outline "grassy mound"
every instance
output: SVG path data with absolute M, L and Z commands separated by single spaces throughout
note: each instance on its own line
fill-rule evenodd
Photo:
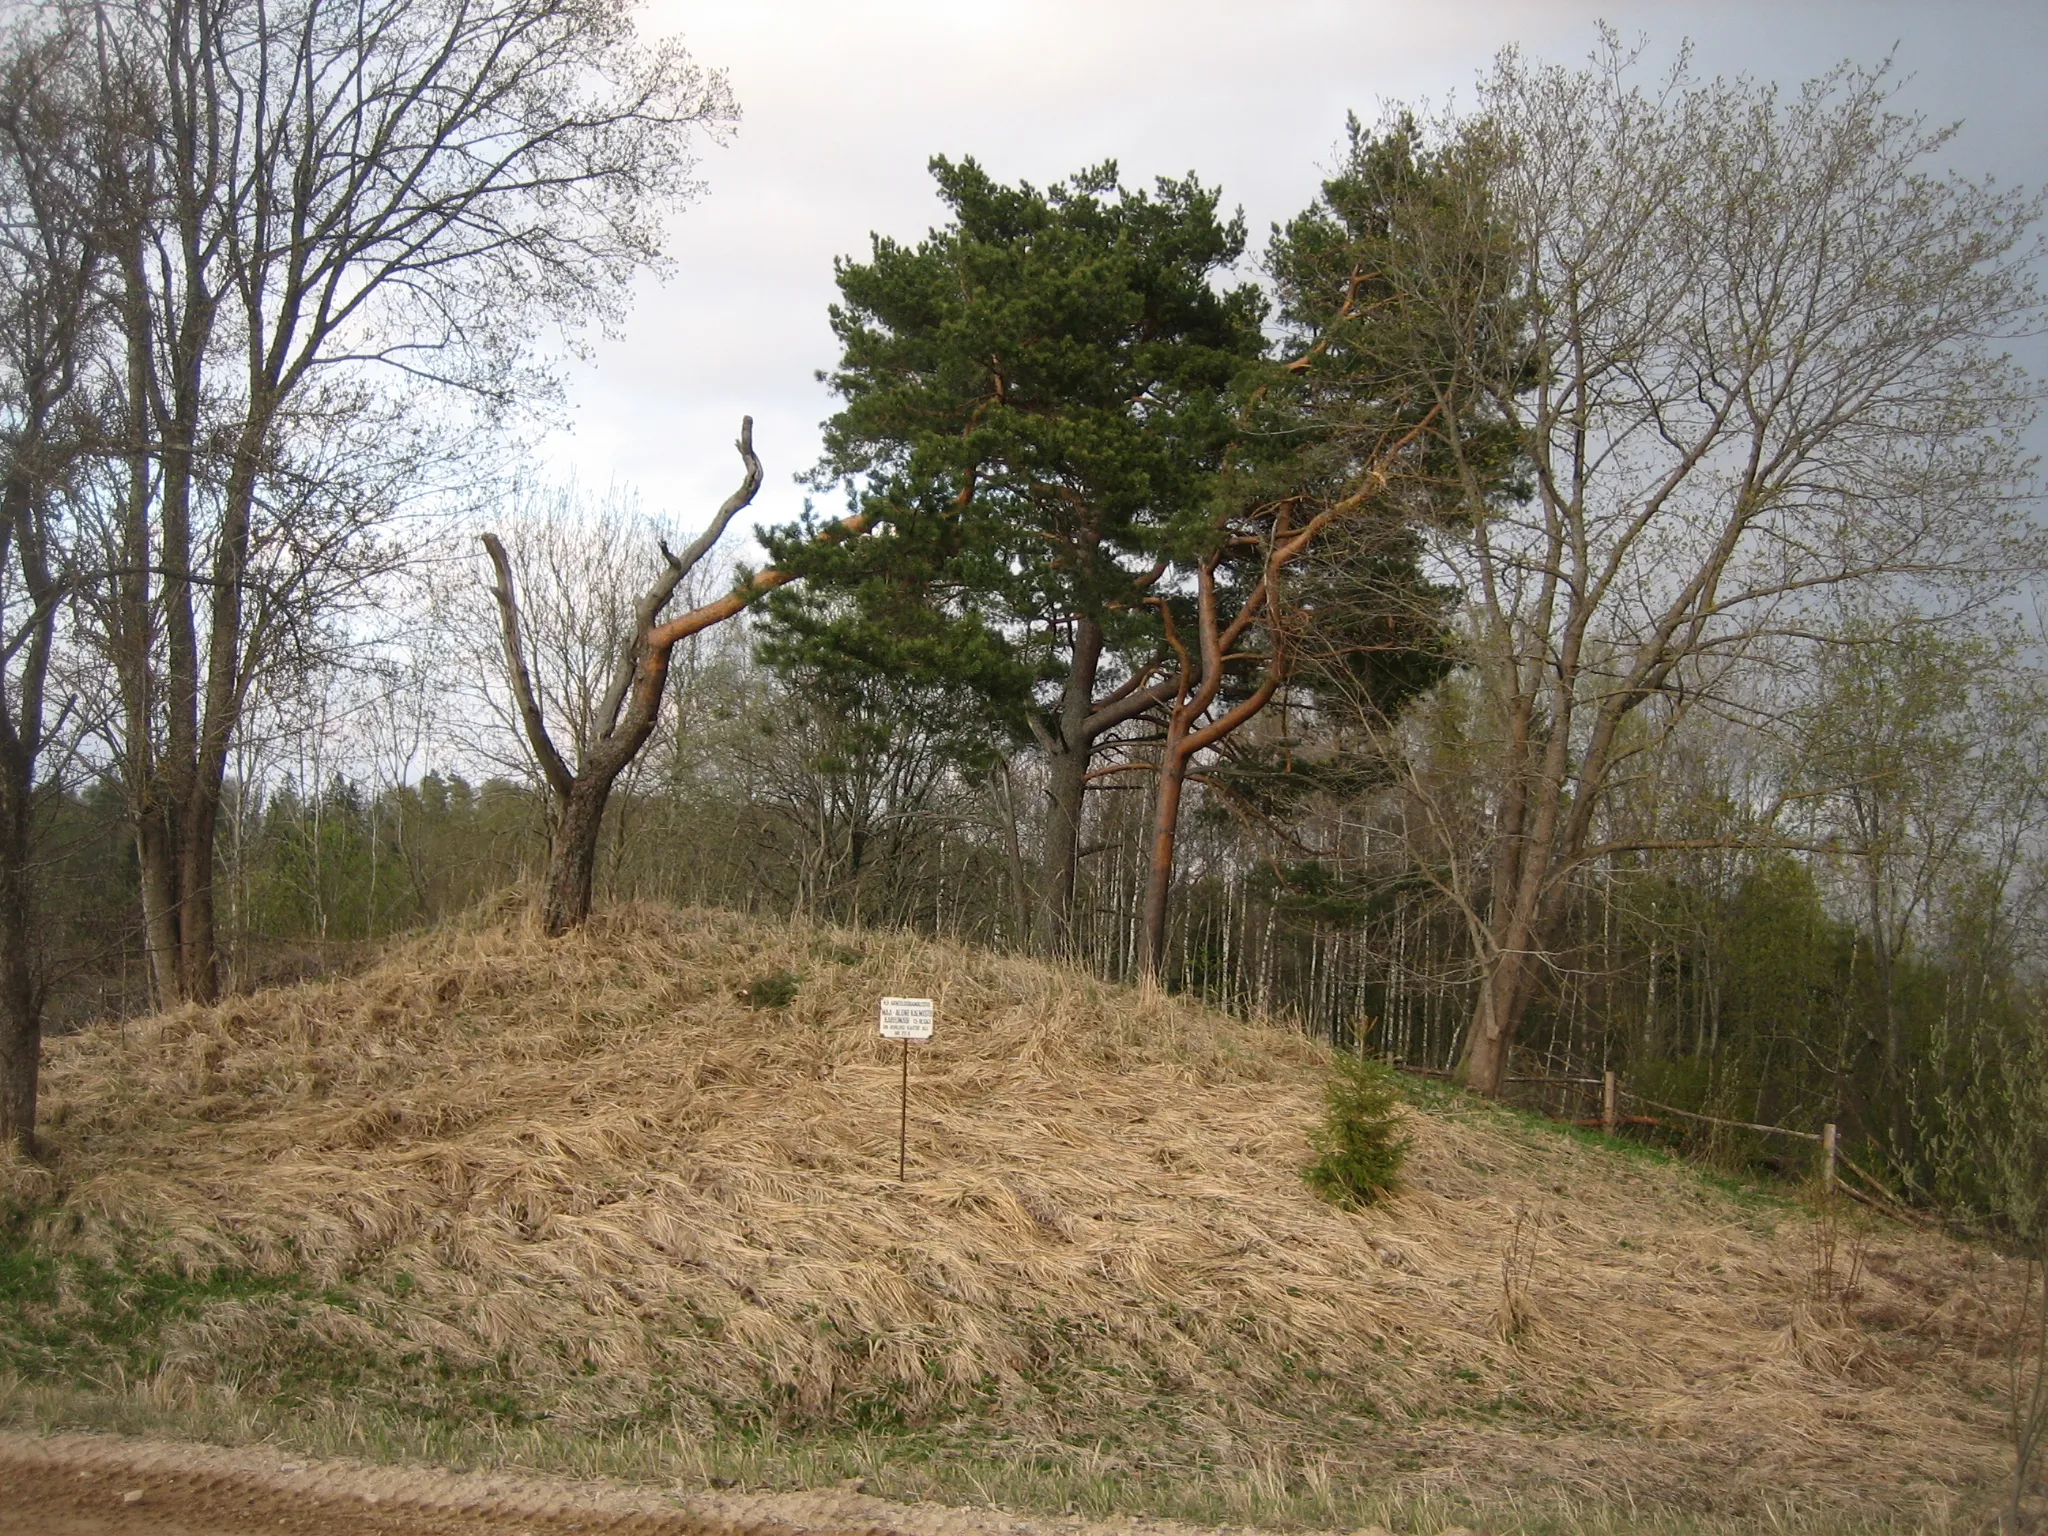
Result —
M 368 973 L 68 1036 L 50 1047 L 48 1166 L 0 1162 L 0 1189 L 17 1212 L 0 1292 L 0 1363 L 22 1384 L 60 1379 L 242 1397 L 601 1437 L 652 1429 L 689 1436 L 863 1435 L 1044 1466 L 1074 1455 L 1136 1489 L 1234 1469 L 1345 1515 L 1344 1489 L 1457 1488 L 1495 1499 L 1557 1492 L 1742 1514 L 1768 1505 L 1947 1519 L 2000 1474 L 1995 1261 L 1911 1232 L 1858 1233 L 1803 1209 L 1714 1187 L 1690 1170 L 1411 1085 L 1408 1170 L 1394 1198 L 1354 1212 L 1318 1200 L 1301 1177 L 1324 1106 L 1325 1054 L 1298 1036 L 1061 969 L 913 938 L 644 908 L 611 914 L 552 944 L 515 922 L 449 928 L 399 945 Z M 881 994 L 935 996 L 938 1039 L 911 1051 L 910 1181 L 896 1179 L 898 1056 L 872 1022 Z

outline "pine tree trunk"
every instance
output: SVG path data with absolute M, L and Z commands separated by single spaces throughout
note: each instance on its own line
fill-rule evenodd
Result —
M 1048 807 L 1042 847 L 1043 893 L 1039 938 L 1042 950 L 1059 956 L 1071 956 L 1075 940 L 1075 912 L 1078 893 L 1080 853 L 1088 771 L 1095 739 L 1088 732 L 1104 639 L 1100 625 L 1086 618 L 1077 621 L 1073 659 L 1063 690 L 1056 733 L 1047 742 L 1049 760 Z
M 1156 983 L 1161 977 L 1166 952 L 1168 905 L 1175 863 L 1178 813 L 1183 799 L 1188 757 L 1180 750 L 1185 733 L 1176 720 L 1163 747 L 1163 755 L 1158 773 L 1149 867 L 1143 905 L 1143 940 L 1139 965 L 1140 975 Z
M 1054 754 L 1049 764 L 1047 813 L 1042 858 L 1044 870 L 1044 899 L 1040 922 L 1040 945 L 1048 954 L 1068 955 L 1074 941 L 1074 916 L 1078 893 L 1079 859 L 1089 751 L 1085 748 L 1068 747 Z

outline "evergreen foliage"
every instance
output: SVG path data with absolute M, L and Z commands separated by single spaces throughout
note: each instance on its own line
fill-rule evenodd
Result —
M 1400 1132 L 1400 1100 L 1390 1069 L 1366 1057 L 1338 1057 L 1327 1090 L 1327 1112 L 1324 1124 L 1311 1134 L 1311 1144 L 1319 1156 L 1304 1169 L 1305 1180 L 1322 1198 L 1351 1209 L 1373 1204 L 1393 1190 L 1411 1144 Z
M 1157 626 L 1142 604 L 1160 565 L 1197 547 L 1213 521 L 1213 476 L 1236 438 L 1236 401 L 1265 375 L 1262 295 L 1252 283 L 1221 290 L 1214 281 L 1243 254 L 1243 221 L 1219 217 L 1218 194 L 1193 179 L 1161 181 L 1152 193 L 1121 187 L 1114 162 L 1092 168 L 1048 189 L 999 184 L 975 162 L 930 162 L 952 220 L 913 247 L 876 235 L 868 262 L 841 261 L 832 320 L 844 357 L 827 379 L 845 403 L 828 424 L 817 486 L 847 485 L 861 511 L 887 524 L 877 535 L 833 547 L 807 548 L 805 527 L 775 529 L 765 540 L 777 564 L 807 578 L 770 599 L 770 654 L 825 667 L 851 665 L 960 686 L 994 719 L 1022 734 L 1040 685 L 1060 685 L 1073 667 L 1073 621 L 1099 625 L 1109 657 L 1151 650 Z

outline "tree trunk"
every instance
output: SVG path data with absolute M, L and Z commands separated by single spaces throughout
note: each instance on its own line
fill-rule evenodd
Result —
M 161 1009 L 169 1006 L 183 995 L 178 963 L 181 952 L 177 915 L 177 878 L 172 839 L 160 816 L 150 809 L 135 814 L 134 831 L 140 878 L 152 1006 Z
M 588 918 L 592 900 L 595 858 L 599 845 L 603 816 L 613 781 L 608 777 L 579 779 L 562 804 L 552 836 L 549 861 L 543 883 L 541 911 L 543 931 L 550 937 L 558 937 Z
M 1227 625 L 1219 621 L 1216 576 L 1221 550 L 1203 562 L 1197 573 L 1198 660 L 1187 653 L 1167 605 L 1160 604 L 1167 642 L 1179 659 L 1179 669 L 1171 682 L 1166 725 L 1156 777 L 1152 846 L 1145 899 L 1142 974 L 1157 982 L 1165 961 L 1169 898 L 1177 847 L 1177 822 L 1189 767 L 1197 753 L 1219 744 L 1260 713 L 1275 696 L 1289 666 L 1278 635 L 1274 635 L 1258 687 L 1219 716 L 1200 724 L 1218 699 L 1230 662 L 1245 660 L 1235 650 L 1260 614 L 1271 614 L 1279 572 L 1330 519 L 1313 520 L 1304 530 L 1290 530 L 1283 512 L 1267 551 L 1262 576 Z
M 1032 891 L 1022 851 L 1015 785 L 1008 763 L 999 764 L 997 784 L 997 805 L 1010 883 L 1012 942 L 1021 947 L 1028 939 L 1032 906 Z
M 121 561 L 110 650 L 122 697 L 125 735 L 122 769 L 134 822 L 153 986 L 159 1007 L 184 999 L 211 1001 L 217 994 L 212 915 L 212 834 L 217 817 L 218 789 L 205 805 L 201 761 L 201 670 L 194 598 L 192 495 L 206 346 L 214 324 L 215 300 L 202 284 L 193 281 L 179 306 L 169 369 L 160 377 L 152 359 L 152 314 L 141 243 L 134 236 L 122 262 L 132 449 L 121 539 Z M 161 673 L 152 650 L 160 634 L 165 650 Z
M 122 705 L 124 739 L 121 760 L 138 861 L 152 1007 L 167 1008 L 180 997 L 176 843 L 160 796 L 164 787 L 156 757 L 156 690 L 150 654 L 152 628 L 150 576 L 154 562 L 150 532 L 153 481 L 151 443 L 158 435 L 150 406 L 154 390 L 147 283 L 139 239 L 130 239 L 121 260 L 128 416 L 124 423 L 130 445 L 108 639 Z
M 749 504 L 762 482 L 762 469 L 752 447 L 752 418 L 745 417 L 736 446 L 747 469 L 742 483 L 680 557 L 660 545 L 667 567 L 640 600 L 621 645 L 617 667 L 601 708 L 600 733 L 572 772 L 551 738 L 529 670 L 510 558 L 494 533 L 481 535 L 498 579 L 492 591 L 500 611 L 502 648 L 520 719 L 556 810 L 542 897 L 542 925 L 549 937 L 558 936 L 587 919 L 591 904 L 595 860 L 605 807 L 614 784 L 651 738 L 666 689 L 674 647 L 681 641 L 741 612 L 753 599 L 791 579 L 775 568 L 756 574 L 733 591 L 662 624 L 658 617 L 682 580 L 711 549 L 737 511 Z M 867 518 L 856 516 L 831 525 L 816 536 L 823 543 L 856 536 L 872 525 Z
M 35 982 L 32 959 L 32 916 L 28 885 L 28 834 L 25 805 L 9 805 L 0 832 L 0 1143 L 11 1144 L 30 1156 L 38 1150 L 35 1137 L 42 1027 L 39 990 Z
M 1484 959 L 1478 994 L 1455 1071 L 1456 1081 L 1477 1092 L 1496 1098 L 1502 1089 L 1509 1052 L 1519 1030 L 1534 978 L 1532 952 L 1540 936 L 1541 876 L 1548 867 L 1550 818 L 1540 812 L 1531 819 L 1529 797 L 1517 785 L 1508 796 L 1499 819 L 1509 831 L 1494 868 L 1489 929 L 1480 948 Z
M 1178 813 L 1182 802 L 1189 756 L 1181 748 L 1187 732 L 1177 716 L 1169 730 L 1158 772 L 1151 840 L 1151 855 L 1143 903 L 1140 975 L 1156 983 L 1162 975 L 1167 949 L 1168 902 L 1175 863 Z
M 54 574 L 48 520 L 38 504 L 44 489 L 35 482 L 46 414 L 32 407 L 26 429 L 11 446 L 15 454 L 0 507 L 9 585 L 28 600 L 28 615 L 6 640 L 12 672 L 0 671 L 0 690 L 8 707 L 0 713 L 0 1141 L 34 1155 L 42 1028 L 34 905 L 35 808 L 40 762 L 45 744 L 44 698 L 55 635 L 56 609 L 62 590 Z
M 1097 733 L 1091 733 L 1090 720 L 1104 639 L 1100 624 L 1086 617 L 1076 620 L 1073 660 L 1063 689 L 1057 728 L 1041 737 L 1049 756 L 1048 807 L 1041 854 L 1043 904 L 1040 911 L 1039 944 L 1046 953 L 1069 957 L 1076 939 L 1074 918 L 1078 892 L 1080 851 L 1088 770 Z
M 203 775 L 193 775 L 187 783 L 178 853 L 178 895 L 179 975 L 182 999 L 206 1005 L 218 999 L 219 989 L 214 902 L 215 840 L 218 824 L 219 784 L 209 784 Z
M 255 383 L 233 456 L 209 580 L 210 618 L 203 689 L 198 693 L 198 728 L 178 766 L 182 795 L 179 814 L 181 974 L 186 1000 L 211 1004 L 220 994 L 215 906 L 216 846 L 229 750 L 242 713 L 244 673 L 252 663 L 253 639 L 245 634 L 245 600 L 258 466 L 269 438 L 276 405 L 265 380 Z
M 1504 1084 L 1509 1054 L 1532 990 L 1534 967 L 1530 951 L 1534 928 L 1512 919 L 1499 944 L 1493 964 L 1485 969 L 1455 1074 L 1461 1085 L 1490 1097 L 1498 1097 Z
M 1041 859 L 1043 892 L 1039 926 L 1039 947 L 1049 955 L 1068 956 L 1075 941 L 1081 833 L 1091 744 L 1071 745 L 1062 743 L 1050 754 L 1048 777 L 1048 803 Z

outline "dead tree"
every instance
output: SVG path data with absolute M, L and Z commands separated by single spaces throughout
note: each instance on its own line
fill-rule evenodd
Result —
M 614 784 L 650 739 L 665 691 L 673 647 L 678 641 L 739 611 L 744 604 L 735 592 L 662 624 L 659 617 L 682 581 L 715 544 L 735 514 L 751 502 L 762 482 L 761 466 L 752 446 L 752 419 L 745 417 L 737 446 L 746 467 L 742 485 L 725 501 L 700 536 L 679 555 L 660 543 L 665 566 L 636 605 L 630 632 L 623 636 L 616 668 L 599 709 L 593 737 L 572 770 L 552 740 L 528 666 L 510 560 L 501 541 L 491 532 L 481 536 L 498 577 L 493 593 L 499 607 L 506 664 L 524 731 L 547 785 L 553 805 L 551 844 L 541 903 L 543 930 L 555 937 L 588 917 L 601 821 Z
M 545 933 L 556 937 L 585 920 L 591 905 L 594 863 L 604 811 L 614 784 L 651 738 L 665 690 L 673 648 L 679 641 L 733 617 L 768 592 L 794 579 L 794 573 L 771 568 L 747 576 L 722 596 L 663 622 L 660 615 L 685 577 L 713 547 L 734 516 L 751 502 L 763 480 L 752 442 L 752 419 L 747 417 L 736 445 L 746 466 L 745 478 L 696 540 L 679 555 L 660 545 L 666 566 L 637 603 L 629 632 L 622 636 L 616 669 L 600 705 L 591 735 L 572 770 L 550 735 L 529 668 L 510 562 L 502 542 L 492 533 L 482 535 L 497 577 L 493 593 L 499 608 L 506 665 L 523 729 L 549 791 L 553 810 L 550 852 L 540 905 Z M 858 515 L 826 526 L 814 538 L 828 544 L 866 531 L 872 520 Z

